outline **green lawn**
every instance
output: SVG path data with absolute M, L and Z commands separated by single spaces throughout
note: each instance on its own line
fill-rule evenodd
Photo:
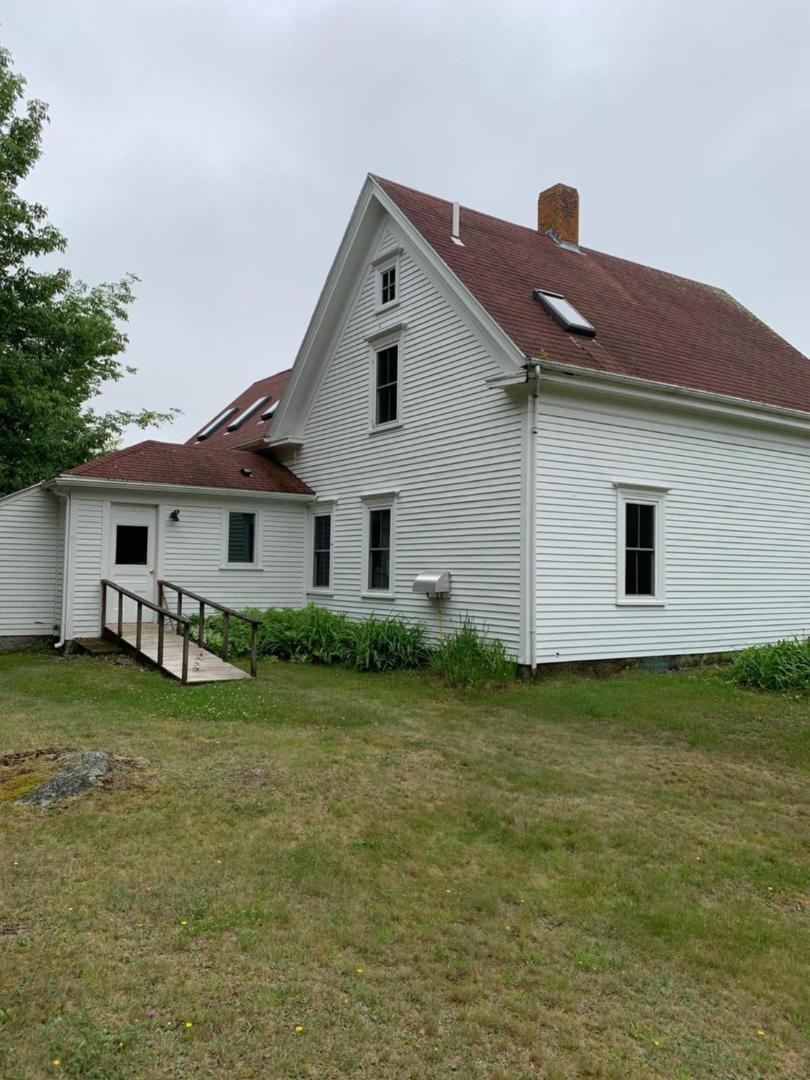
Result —
M 185 688 L 129 664 L 29 654 L 0 657 L 0 754 L 54 743 L 146 757 L 154 780 L 115 786 L 48 813 L 0 801 L 0 927 L 20 924 L 24 932 L 0 936 L 0 1075 L 112 1077 L 805 1077 L 810 1075 L 810 702 L 743 693 L 712 672 L 563 678 L 472 695 L 448 690 L 427 674 L 363 675 L 341 670 L 267 663 L 256 682 Z

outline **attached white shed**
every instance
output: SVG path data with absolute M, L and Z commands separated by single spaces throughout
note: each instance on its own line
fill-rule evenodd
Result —
M 58 633 L 61 620 L 64 536 L 64 500 L 36 485 L 0 499 L 0 651 L 27 644 L 31 641 Z

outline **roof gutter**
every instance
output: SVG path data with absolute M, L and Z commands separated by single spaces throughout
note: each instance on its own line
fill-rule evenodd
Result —
M 487 380 L 488 386 L 505 388 L 525 384 L 528 380 L 527 372 L 538 368 L 546 385 L 570 387 L 575 383 L 579 389 L 622 396 L 655 404 L 669 403 L 696 410 L 749 421 L 753 419 L 763 423 L 810 432 L 810 412 L 750 400 L 692 388 L 542 359 L 527 357 L 520 375 L 508 376 L 496 376 Z
M 123 491 L 154 492 L 180 495 L 233 496 L 283 501 L 308 502 L 315 500 L 315 494 L 261 491 L 239 488 L 209 487 L 163 483 L 134 481 L 70 475 L 64 474 L 46 482 L 42 485 L 57 492 L 76 488 L 92 490 L 101 488 L 108 489 L 112 488 Z

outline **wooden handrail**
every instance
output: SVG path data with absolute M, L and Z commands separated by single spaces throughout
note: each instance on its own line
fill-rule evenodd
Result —
M 222 642 L 223 660 L 228 661 L 230 637 L 230 618 L 237 618 L 249 624 L 251 632 L 250 673 L 255 678 L 257 674 L 257 633 L 261 620 L 202 596 L 184 587 L 163 579 L 158 579 L 157 583 L 161 602 L 165 599 L 164 592 L 168 588 L 177 594 L 178 602 L 178 615 L 172 617 L 186 621 L 180 613 L 182 609 L 182 602 L 184 595 L 199 604 L 199 623 L 198 642 L 201 648 L 205 648 L 205 607 L 207 606 L 223 614 L 223 629 Z
M 207 606 L 229 615 L 260 626 L 261 620 L 247 615 L 244 613 L 228 607 L 210 599 L 202 596 L 186 588 L 170 582 L 164 579 L 159 579 L 157 584 L 162 587 L 171 589 L 180 595 L 184 595 L 198 602 L 204 603 Z
M 142 596 L 131 591 L 108 579 L 101 579 L 101 585 L 110 588 L 157 613 L 167 616 L 174 620 L 185 623 L 189 623 L 189 619 L 181 615 L 178 615 L 167 608 L 153 602 Z
M 165 621 L 167 617 L 176 623 L 178 635 L 182 624 L 183 643 L 181 681 L 188 683 L 188 657 L 191 620 L 179 613 L 174 613 L 161 604 L 157 604 L 108 579 L 101 579 L 101 625 L 102 635 L 112 631 L 107 626 L 107 588 L 117 591 L 117 637 L 123 641 L 123 601 L 125 596 L 136 603 L 136 652 L 144 656 L 142 649 L 142 628 L 144 607 L 156 613 L 158 629 L 157 665 L 163 667 L 164 651 Z M 162 600 L 163 594 L 162 587 L 159 594 Z

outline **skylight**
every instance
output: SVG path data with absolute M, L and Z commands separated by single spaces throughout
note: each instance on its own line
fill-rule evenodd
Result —
M 268 401 L 268 394 L 256 400 L 234 419 L 227 427 L 227 431 L 234 431 L 261 407 Z
M 566 331 L 592 337 L 597 333 L 593 325 L 579 313 L 575 307 L 560 294 L 537 288 L 534 292 L 534 296 Z
M 260 419 L 264 421 L 272 417 L 278 406 L 280 400 L 276 400 L 262 413 Z
M 201 430 L 197 436 L 197 441 L 202 441 L 212 434 L 222 423 L 236 411 L 236 407 L 229 407 L 221 413 L 205 427 Z

